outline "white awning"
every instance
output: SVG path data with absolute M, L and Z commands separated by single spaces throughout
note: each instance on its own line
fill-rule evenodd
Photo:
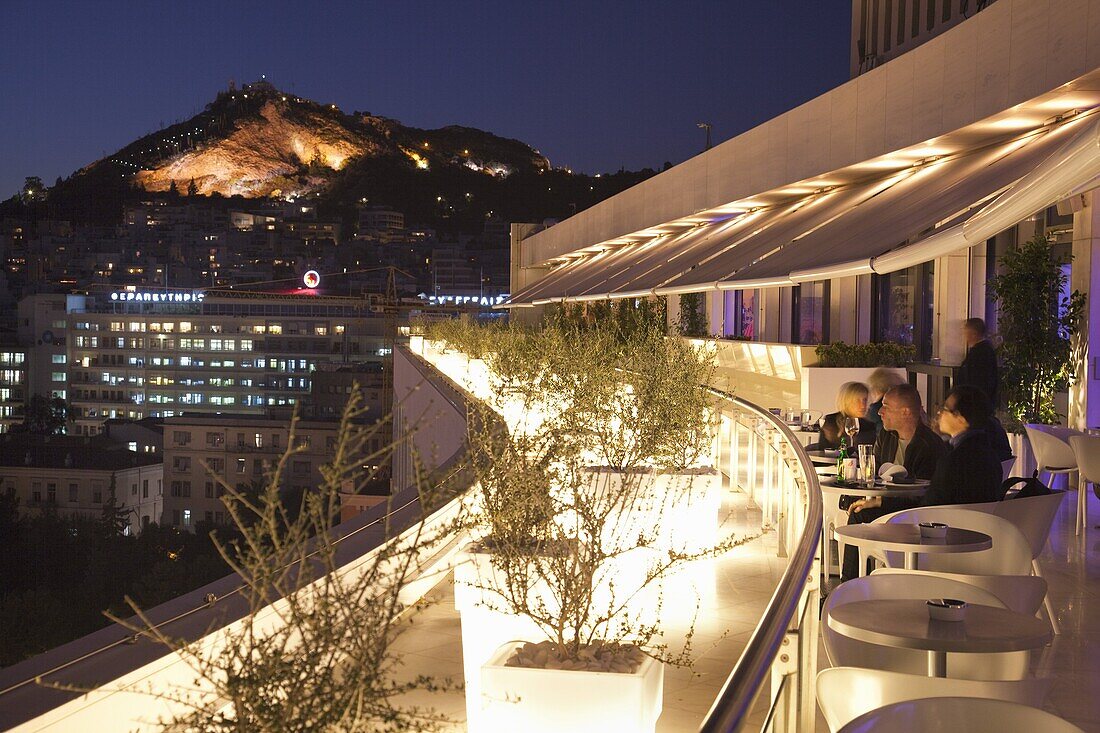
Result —
M 1050 159 L 1059 158 L 1063 147 L 1091 124 L 1079 120 L 1002 143 L 931 163 L 817 231 L 782 246 L 772 255 L 729 276 L 717 285 L 722 289 L 756 288 L 761 280 L 800 282 L 878 271 L 874 261 L 906 250 L 904 260 L 895 255 L 895 262 L 908 261 L 924 262 L 964 246 L 953 224 L 973 219 L 1011 193 L 1010 188 Z M 1029 204 L 1039 203 L 1008 220 L 998 217 L 1005 224 L 994 231 L 981 227 L 988 234 L 970 243 L 982 241 L 1055 201 L 1029 196 Z
M 509 301 L 508 306 L 562 300 L 583 300 L 677 294 L 714 289 L 741 289 L 778 286 L 859 274 L 893 272 L 984 241 L 1045 207 L 1092 186 L 1100 177 L 1100 113 L 1089 112 L 1017 137 L 937 159 L 917 162 L 909 168 L 830 190 L 819 191 L 713 223 L 604 252 L 562 266 Z

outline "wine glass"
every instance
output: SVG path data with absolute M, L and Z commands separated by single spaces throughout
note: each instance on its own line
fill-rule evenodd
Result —
M 845 416 L 842 428 L 848 437 L 848 446 L 855 446 L 855 438 L 859 431 L 859 419 L 852 416 Z

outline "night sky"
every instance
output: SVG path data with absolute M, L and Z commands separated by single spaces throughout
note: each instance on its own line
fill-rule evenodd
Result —
M 26 175 L 39 175 L 47 184 L 151 131 L 198 112 L 233 78 L 239 85 L 264 75 L 277 87 L 317 101 L 391 117 L 418 128 L 461 124 L 520 139 L 545 153 L 553 164 L 591 173 L 677 163 L 701 151 L 705 135 L 696 122 L 712 122 L 714 142 L 725 140 L 847 80 L 851 5 L 848 0 L 728 0 L 724 2 L 631 2 L 506 0 L 501 2 L 372 2 L 349 0 L 322 2 L 185 2 L 86 0 L 67 2 L 0 0 L 0 19 L 5 30 L 0 53 L 0 199 L 17 192 Z

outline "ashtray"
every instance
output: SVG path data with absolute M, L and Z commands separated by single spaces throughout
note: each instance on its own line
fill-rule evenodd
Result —
M 964 620 L 968 603 L 957 599 L 943 598 L 931 599 L 926 601 L 929 615 L 931 619 L 941 621 L 956 622 Z
M 927 539 L 942 539 L 946 537 L 948 525 L 940 522 L 919 522 L 920 537 Z

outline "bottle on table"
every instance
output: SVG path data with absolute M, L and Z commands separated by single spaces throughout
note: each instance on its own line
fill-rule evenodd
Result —
M 847 451 L 847 443 L 845 435 L 842 434 L 840 438 L 840 444 L 839 453 L 837 461 L 837 481 L 842 483 L 845 479 L 845 462 L 848 456 Z

